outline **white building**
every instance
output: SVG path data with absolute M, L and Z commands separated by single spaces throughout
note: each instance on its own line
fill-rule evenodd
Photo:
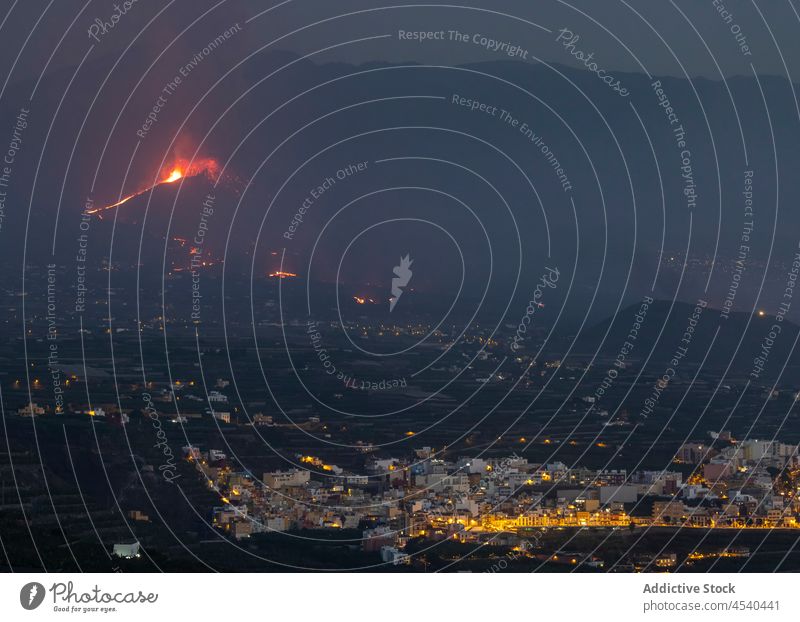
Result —
M 209 391 L 208 398 L 209 402 L 224 403 L 228 402 L 227 396 L 215 390 Z
M 17 415 L 24 417 L 32 417 L 45 414 L 45 409 L 37 404 L 32 402 L 17 411 Z
M 215 411 L 213 414 L 214 418 L 225 423 L 230 424 L 231 418 L 230 412 L 223 412 Z
M 385 562 L 390 562 L 394 565 L 410 564 L 410 559 L 409 555 L 398 550 L 396 547 L 384 546 L 381 549 L 381 559 Z
M 264 473 L 263 478 L 264 484 L 270 488 L 277 489 L 294 486 L 302 486 L 310 481 L 310 472 L 306 470 L 294 469 L 286 472 L 279 471 L 268 473 Z

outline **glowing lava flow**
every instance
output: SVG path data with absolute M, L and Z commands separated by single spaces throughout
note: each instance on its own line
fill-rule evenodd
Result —
M 172 183 L 182 178 L 183 176 L 182 172 L 175 168 L 169 175 L 168 177 L 147 188 L 134 193 L 113 204 L 100 208 L 95 208 L 91 210 L 87 210 L 88 215 L 112 209 L 117 207 L 136 197 L 146 193 L 163 184 L 168 183 Z
M 195 160 L 190 164 L 187 162 L 180 162 L 170 169 L 161 180 L 151 186 L 138 191 L 129 195 L 117 202 L 106 206 L 89 210 L 85 213 L 92 214 L 106 211 L 120 206 L 132 199 L 142 195 L 164 184 L 173 183 L 186 177 L 193 177 L 201 175 L 205 175 L 214 181 L 219 175 L 219 166 L 215 159 L 209 159 Z
M 180 170 L 176 169 L 172 171 L 168 177 L 163 183 L 171 183 L 183 177 L 183 175 Z

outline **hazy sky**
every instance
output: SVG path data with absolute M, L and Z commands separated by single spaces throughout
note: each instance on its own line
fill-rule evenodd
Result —
M 641 71 L 641 65 L 658 75 L 719 77 L 752 73 L 751 64 L 760 73 L 785 75 L 784 60 L 792 76 L 800 70 L 800 21 L 793 0 L 724 0 L 624 0 L 462 0 L 439 3 L 418 0 L 202 0 L 137 0 L 97 44 L 93 55 L 118 54 L 135 36 L 150 49 L 159 50 L 196 19 L 200 18 L 180 40 L 188 50 L 214 38 L 227 25 L 269 11 L 247 24 L 246 36 L 238 37 L 236 45 L 252 51 L 272 40 L 319 21 L 324 21 L 282 39 L 272 47 L 303 53 L 358 38 L 392 34 L 391 38 L 339 47 L 319 58 L 360 63 L 379 60 L 392 62 L 459 63 L 504 58 L 473 44 L 456 45 L 448 41 L 402 42 L 397 40 L 397 30 L 457 30 L 519 45 L 532 56 L 568 65 L 575 60 L 555 41 L 555 35 L 530 24 L 535 23 L 555 31 L 565 27 L 581 37 L 577 48 L 594 54 L 599 64 L 610 70 Z M 110 21 L 120 0 L 3 0 L 0 65 L 7 74 L 23 44 L 25 48 L 11 77 L 11 83 L 40 72 L 50 58 L 49 69 L 78 63 L 92 41 L 86 33 L 95 19 Z M 378 10 L 386 5 L 400 8 Z

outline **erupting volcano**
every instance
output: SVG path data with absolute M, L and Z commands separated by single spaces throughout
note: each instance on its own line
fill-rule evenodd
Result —
M 160 185 L 173 183 L 182 179 L 203 175 L 216 183 L 220 173 L 220 167 L 217 161 L 212 158 L 189 160 L 178 159 L 173 164 L 162 169 L 159 180 L 154 184 L 139 190 L 129 195 L 117 202 L 109 205 L 88 210 L 88 215 L 106 211 L 120 206 L 132 199 L 151 191 Z

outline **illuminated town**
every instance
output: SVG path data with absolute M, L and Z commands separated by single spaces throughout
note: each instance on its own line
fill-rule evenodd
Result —
M 738 443 L 724 432 L 714 439 L 728 445 L 719 452 L 699 442 L 684 443 L 674 463 L 696 465 L 693 473 L 686 481 L 678 471 L 599 471 L 568 467 L 562 463 L 536 464 L 516 455 L 496 459 L 463 458 L 452 462 L 437 458 L 435 450 L 425 447 L 404 458 L 370 458 L 366 474 L 349 473 L 314 456 L 296 456 L 298 468 L 266 473 L 259 479 L 239 470 L 236 463 L 219 450 L 184 446 L 184 458 L 195 465 L 210 489 L 219 494 L 220 505 L 213 510 L 213 525 L 235 539 L 246 539 L 257 533 L 313 529 L 362 529 L 362 546 L 365 551 L 380 551 L 384 561 L 407 564 L 412 558 L 404 551 L 414 539 L 431 542 L 453 540 L 463 544 L 505 543 L 522 556 L 558 562 L 558 553 L 543 556 L 537 545 L 540 533 L 563 528 L 619 529 L 682 528 L 753 530 L 798 529 L 800 466 L 797 447 L 774 441 L 751 440 Z M 741 546 L 718 552 L 690 552 L 687 563 L 714 557 L 742 557 L 748 554 Z M 602 568 L 603 560 L 593 556 L 585 559 L 573 555 L 568 562 Z M 674 556 L 659 557 L 653 564 L 661 569 L 674 566 Z M 369 454 L 373 448 L 363 447 L 359 449 Z

